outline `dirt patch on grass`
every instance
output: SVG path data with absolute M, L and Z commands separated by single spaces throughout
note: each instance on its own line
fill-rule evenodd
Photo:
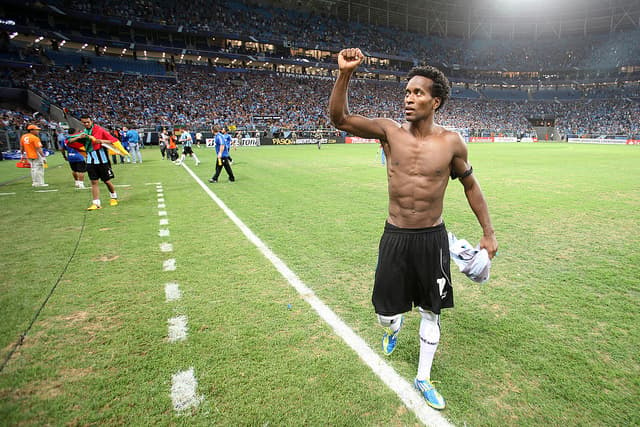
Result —
M 118 255 L 103 255 L 93 259 L 95 260 L 93 261 L 110 262 L 115 260 L 121 257 Z
M 45 380 L 32 381 L 19 388 L 14 390 L 10 397 L 17 399 L 32 397 L 43 400 L 48 400 L 65 394 L 65 387 L 82 380 L 93 372 L 91 368 L 66 368 L 59 371 L 56 376 Z

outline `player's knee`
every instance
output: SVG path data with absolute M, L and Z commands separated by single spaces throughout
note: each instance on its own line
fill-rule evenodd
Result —
M 378 314 L 377 316 L 379 322 L 381 326 L 386 327 L 391 327 L 396 325 L 400 320 L 402 316 L 403 315 L 399 314 L 391 316 L 386 316 Z
M 419 308 L 419 311 L 422 318 L 420 325 L 420 336 L 421 340 L 425 342 L 433 345 L 438 344 L 440 338 L 440 334 L 439 315 L 436 314 L 430 311 Z

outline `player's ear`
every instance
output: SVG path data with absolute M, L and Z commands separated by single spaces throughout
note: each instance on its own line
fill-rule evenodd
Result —
M 441 104 L 441 98 L 439 97 L 435 97 L 434 100 L 433 108 L 435 112 L 438 109 Z

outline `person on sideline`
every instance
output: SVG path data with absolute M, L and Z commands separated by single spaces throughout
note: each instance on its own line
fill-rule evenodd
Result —
M 173 132 L 169 131 L 167 134 L 168 138 L 167 149 L 167 158 L 174 162 L 178 159 L 177 148 L 177 139 Z
M 40 128 L 33 124 L 27 126 L 27 133 L 23 134 L 20 139 L 20 146 L 22 155 L 27 159 L 30 165 L 32 182 L 32 186 L 37 187 L 45 187 L 49 185 L 44 182 L 44 170 L 46 162 L 46 156 L 43 150 L 41 141 L 39 137 Z
M 231 138 L 227 138 L 227 131 L 225 127 L 214 126 L 215 140 L 215 147 L 217 156 L 215 174 L 209 181 L 211 183 L 216 183 L 223 167 L 228 175 L 229 181 L 234 182 L 235 178 L 230 163 L 229 151 L 231 143 Z
M 180 166 L 184 161 L 187 155 L 193 158 L 197 167 L 200 163 L 200 162 L 196 154 L 193 152 L 192 147 L 193 143 L 193 139 L 189 130 L 185 128 L 181 134 L 180 139 L 179 139 L 183 147 L 183 151 L 180 159 L 175 163 Z
M 116 190 L 112 182 L 114 175 L 109 160 L 107 148 L 101 144 L 106 143 L 113 143 L 118 141 L 115 137 L 102 127 L 94 123 L 90 117 L 85 115 L 79 118 L 85 129 L 82 133 L 76 135 L 72 135 L 69 139 L 68 145 L 73 148 L 82 147 L 85 149 L 86 153 L 87 172 L 91 181 L 92 199 L 92 204 L 86 209 L 91 211 L 101 209 L 99 182 L 100 179 L 106 186 L 110 194 L 110 206 L 116 206 L 119 204 Z
M 72 135 L 76 133 L 75 129 L 71 128 L 67 132 L 64 132 L 65 137 L 60 146 L 61 151 L 63 156 L 68 163 L 71 169 L 75 184 L 75 188 L 80 189 L 85 189 L 84 180 L 84 174 L 86 173 L 87 169 L 85 158 L 79 151 L 69 146 L 68 147 L 69 135 Z
M 123 132 L 126 133 L 127 138 L 129 145 L 128 151 L 129 151 L 132 164 L 133 163 L 142 163 L 142 155 L 140 151 L 140 136 L 137 130 L 133 129 L 128 129 L 127 127 L 123 127 Z
M 169 142 L 169 136 L 165 128 L 162 128 L 162 130 L 159 135 L 159 146 L 162 157 L 162 159 L 169 158 L 167 154 L 167 149 Z
M 375 274 L 372 302 L 380 324 L 385 328 L 382 341 L 383 354 L 390 355 L 396 347 L 398 335 L 403 323 L 403 314 L 417 307 L 421 317 L 419 332 L 420 342 L 418 369 L 414 384 L 431 407 L 442 410 L 446 403 L 431 381 L 431 368 L 440 337 L 439 317 L 441 309 L 453 307 L 448 238 L 442 216 L 444 195 L 450 177 L 459 178 L 469 204 L 483 231 L 480 247 L 486 249 L 491 258 L 496 254 L 498 246 L 485 198 L 468 159 L 467 147 L 458 133 L 447 130 L 434 122 L 434 113 L 444 106 L 450 95 L 449 81 L 440 70 L 430 66 L 415 67 L 409 73 L 404 95 L 405 122 L 401 124 L 386 118 L 370 118 L 350 113 L 348 109 L 348 85 L 352 75 L 365 58 L 359 48 L 342 49 L 338 56 L 339 73 L 331 93 L 329 103 L 330 118 L 336 128 L 363 138 L 377 138 L 382 142 L 387 161 L 388 193 L 389 198 L 388 215 L 380 242 L 378 264 Z

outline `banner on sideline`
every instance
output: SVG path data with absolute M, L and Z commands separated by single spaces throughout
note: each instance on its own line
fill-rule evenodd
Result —
M 371 143 L 375 143 L 379 144 L 381 140 L 377 139 L 373 139 L 357 137 L 346 137 L 345 139 L 345 143 L 350 144 L 356 144 Z
M 627 140 L 620 139 L 604 138 L 568 138 L 568 143 L 574 143 L 597 144 L 632 144 Z
M 326 144 L 332 144 L 343 143 L 345 142 L 344 138 L 340 137 L 330 137 L 326 138 L 261 138 L 258 145 L 314 145 L 319 143 L 323 145 Z

